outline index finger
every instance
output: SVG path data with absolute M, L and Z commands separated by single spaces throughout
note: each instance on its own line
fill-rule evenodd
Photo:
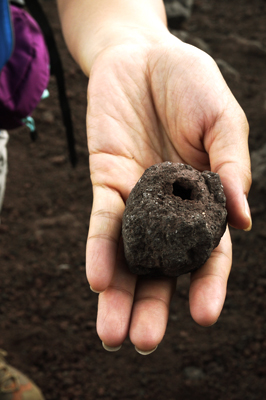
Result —
M 94 291 L 101 292 L 107 288 L 111 281 L 115 267 L 116 259 L 121 232 L 122 216 L 124 211 L 125 205 L 123 200 L 118 192 L 106 186 L 94 186 L 93 191 L 94 197 L 87 242 L 86 257 L 86 269 L 87 277 L 91 287 Z

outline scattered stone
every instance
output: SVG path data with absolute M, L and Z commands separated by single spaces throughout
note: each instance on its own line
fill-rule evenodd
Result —
M 189 39 L 187 43 L 188 43 L 196 47 L 210 55 L 211 54 L 211 50 L 209 45 L 202 39 L 198 37 L 193 37 L 189 36 Z
M 174 29 L 170 31 L 172 34 L 184 42 L 192 45 L 196 47 L 210 55 L 211 55 L 211 50 L 209 45 L 202 39 L 198 37 L 191 36 L 187 31 L 181 30 L 176 30 Z
M 55 121 L 55 117 L 53 113 L 51 111 L 47 110 L 45 111 L 41 114 L 42 121 L 49 124 L 53 124 Z
M 176 27 L 176 26 L 181 24 L 189 18 L 190 18 L 193 4 L 194 0 L 164 0 L 167 17 L 169 26 L 172 27 L 170 26 Z
M 67 157 L 64 155 L 56 155 L 58 156 L 54 156 L 50 158 L 51 163 L 54 165 L 59 166 L 65 164 L 67 160 Z
M 194 366 L 187 366 L 183 371 L 184 374 L 187 379 L 192 380 L 200 380 L 204 378 L 205 376 L 205 375 L 202 369 Z
M 69 264 L 60 264 L 57 268 L 60 270 L 69 270 L 71 268 Z
M 181 30 L 171 29 L 170 32 L 179 39 L 184 42 L 186 42 L 189 36 L 189 33 L 187 31 Z
M 61 215 L 53 217 L 48 217 L 37 220 L 34 222 L 33 229 L 35 237 L 39 243 L 43 243 L 44 240 L 58 240 L 56 228 L 60 227 L 63 228 L 64 235 L 67 237 L 74 238 L 82 227 L 82 223 L 73 215 L 69 213 L 66 213 Z
M 36 221 L 35 224 L 37 228 L 44 229 L 48 229 L 56 227 L 54 226 L 59 226 L 67 228 L 80 227 L 81 225 L 80 221 L 78 221 L 76 217 L 73 215 L 69 213 L 65 213 L 54 217 L 43 218 Z
M 266 143 L 263 147 L 258 150 L 252 152 L 251 155 L 252 179 L 252 187 L 256 189 L 261 192 L 266 192 Z
M 226 201 L 219 175 L 208 171 L 200 172 L 188 165 L 168 162 L 152 166 L 146 170 L 131 192 L 127 201 L 122 223 L 122 232 L 126 259 L 132 272 L 141 275 L 164 276 L 177 276 L 190 272 L 199 268 L 206 262 L 212 251 L 218 244 L 225 230 L 227 213 L 225 207 Z
M 246 38 L 233 34 L 229 35 L 229 39 L 233 41 L 239 45 L 241 50 L 253 55 L 262 57 L 261 56 L 265 57 L 266 55 L 266 49 L 264 45 L 259 41 L 255 40 L 250 40 Z

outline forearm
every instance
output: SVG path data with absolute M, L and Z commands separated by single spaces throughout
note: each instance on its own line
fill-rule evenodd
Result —
M 59 13 L 66 42 L 71 53 L 86 75 L 89 75 L 90 70 L 94 60 L 101 51 L 110 46 L 130 42 L 135 42 L 141 39 L 141 33 L 160 35 L 160 32 L 166 31 L 166 18 L 164 6 L 162 0 L 57 0 Z

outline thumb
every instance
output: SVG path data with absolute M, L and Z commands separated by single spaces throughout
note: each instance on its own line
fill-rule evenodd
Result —
M 231 112 L 224 112 L 213 127 L 208 137 L 206 150 L 208 151 L 210 159 L 211 170 L 219 174 L 223 185 L 225 194 L 227 201 L 228 221 L 231 226 L 239 229 L 250 230 L 252 226 L 250 211 L 248 204 L 247 199 L 251 184 L 251 174 L 250 159 L 248 145 L 249 126 L 244 113 L 237 103 L 237 109 L 234 107 L 230 108 Z

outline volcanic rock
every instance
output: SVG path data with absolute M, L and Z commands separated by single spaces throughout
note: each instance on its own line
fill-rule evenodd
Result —
M 122 224 L 122 232 L 126 259 L 131 272 L 141 275 L 160 276 L 176 276 L 193 271 L 201 267 L 209 257 L 212 251 L 218 244 L 225 230 L 227 212 L 225 207 L 226 201 L 219 175 L 209 171 L 200 172 L 188 165 L 167 162 L 152 166 L 146 170 L 131 192 L 126 204 Z

